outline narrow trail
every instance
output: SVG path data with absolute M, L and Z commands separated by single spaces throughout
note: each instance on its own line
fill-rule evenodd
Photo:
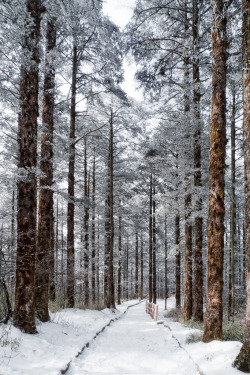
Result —
M 145 304 L 143 303 L 130 309 L 121 319 L 114 323 L 106 330 L 77 358 L 72 362 L 66 375 L 106 374 L 138 374 L 193 375 L 198 374 L 198 370 L 187 354 L 178 344 L 169 331 L 162 326 L 157 325 L 145 311 Z

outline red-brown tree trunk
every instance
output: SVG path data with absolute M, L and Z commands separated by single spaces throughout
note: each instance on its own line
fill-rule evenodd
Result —
M 181 273 L 181 262 L 180 243 L 180 219 L 179 215 L 176 215 L 175 220 L 175 243 L 176 247 L 175 264 L 175 292 L 176 304 L 176 308 L 180 308 L 181 304 L 181 287 L 180 283 Z
M 228 317 L 229 319 L 233 318 L 234 314 L 235 290 L 235 271 L 234 269 L 235 255 L 236 223 L 236 205 L 235 198 L 236 200 L 235 193 L 235 116 L 236 112 L 235 93 L 235 87 L 232 87 L 232 109 L 231 132 L 231 211 L 230 234 L 230 255 L 229 278 L 229 288 L 228 311 Z
M 41 143 L 40 180 L 39 206 L 38 227 L 37 255 L 36 274 L 36 290 L 35 301 L 37 314 L 40 320 L 45 322 L 50 319 L 48 310 L 49 292 L 52 289 L 51 299 L 55 299 L 55 287 L 49 288 L 50 284 L 54 286 L 54 224 L 53 201 L 53 142 L 54 120 L 54 100 L 55 78 L 55 72 L 54 63 L 50 56 L 56 45 L 56 31 L 55 20 L 48 20 L 47 27 L 46 42 L 47 40 L 45 67 L 43 105 L 43 109 Z
M 185 153 L 185 168 L 186 168 L 184 181 L 185 189 L 185 279 L 184 302 L 184 321 L 190 320 L 192 316 L 192 296 L 192 234 L 191 211 L 191 202 L 192 204 L 191 195 L 191 179 L 189 157 L 189 153 L 190 135 L 188 130 L 185 137 L 187 144 L 187 149 Z M 190 105 L 189 78 L 189 72 L 190 60 L 186 44 L 184 54 L 184 113 L 187 125 L 190 127 Z M 184 37 L 185 43 L 187 43 L 188 36 L 188 32 L 189 24 L 187 18 L 187 3 L 185 0 L 185 14 Z
M 243 372 L 250 373 L 250 99 L 249 101 L 250 95 L 250 4 L 249 0 L 242 0 L 243 24 L 242 32 L 243 38 L 243 100 L 244 118 L 243 122 L 244 134 L 244 153 L 245 187 L 245 228 L 246 266 L 246 277 L 247 289 L 245 335 L 243 345 L 239 354 L 235 361 L 234 366 Z
M 152 302 L 152 296 L 153 298 L 152 291 L 152 274 L 153 270 L 152 263 L 153 244 L 152 237 L 152 204 L 153 206 L 152 197 L 152 174 L 151 174 L 150 178 L 150 182 L 149 201 L 149 302 Z
M 143 253 L 143 237 L 141 233 L 141 256 L 140 263 L 141 273 L 141 277 L 140 294 L 140 298 L 143 299 L 143 294 L 144 290 L 143 286 L 144 280 L 144 263 L 143 258 L 144 260 Z
M 155 191 L 155 183 L 154 181 L 153 192 L 153 196 L 152 215 L 152 246 L 152 266 L 153 270 L 152 287 L 152 295 L 153 303 L 157 304 L 156 303 L 157 293 L 157 288 L 156 269 L 156 210 Z
M 67 296 L 69 307 L 74 307 L 75 277 L 75 265 L 74 232 L 74 200 L 75 166 L 75 131 L 76 109 L 76 86 L 77 64 L 77 47 L 75 44 L 73 47 L 72 72 L 71 99 L 70 121 L 69 152 L 69 160 L 68 183 L 68 199 L 67 222 Z
M 114 286 L 113 263 L 114 235 L 114 216 L 113 187 L 113 177 L 114 149 L 114 136 L 113 123 L 114 119 L 113 112 L 111 109 L 111 113 L 109 122 L 110 126 L 109 143 L 108 168 L 107 198 L 106 203 L 106 210 L 105 214 L 106 218 L 105 231 L 106 242 L 105 249 L 105 260 L 106 276 L 105 283 L 106 281 L 105 292 L 105 304 L 107 308 L 115 308 L 115 295 Z
M 89 201 L 88 186 L 89 182 L 88 180 L 87 161 L 87 138 L 84 139 L 85 144 L 84 151 L 84 226 L 84 247 L 83 251 L 84 251 L 83 257 L 84 267 L 84 286 L 83 284 L 84 290 L 83 289 L 84 296 L 84 305 L 87 306 L 89 305 Z
M 118 232 L 118 267 L 117 286 L 117 303 L 120 304 L 121 302 L 121 260 L 122 242 L 122 236 L 121 232 L 122 228 L 122 222 L 121 213 L 119 213 Z M 120 201 L 120 205 L 121 207 L 121 203 Z
M 165 310 L 167 309 L 167 305 L 168 291 L 168 285 L 167 278 L 168 274 L 167 269 L 167 264 L 168 250 L 167 233 L 167 216 L 165 213 L 164 228 L 164 238 L 165 236 L 164 245 L 165 254 L 164 259 L 164 265 L 165 271 L 164 280 L 165 278 L 164 292 Z
M 16 284 L 14 318 L 14 326 L 18 327 L 26 333 L 36 333 L 35 318 L 35 265 L 36 243 L 36 234 L 37 192 L 37 181 L 36 177 L 37 155 L 37 125 L 38 109 L 39 73 L 39 44 L 40 34 L 41 4 L 40 0 L 27 0 L 26 4 L 27 18 L 25 25 L 25 34 L 23 44 L 23 56 L 26 60 L 21 69 L 20 96 L 21 108 L 21 112 L 19 124 L 19 161 L 18 166 L 19 170 L 18 191 L 17 224 L 17 248 L 16 271 Z
M 135 298 L 138 298 L 139 296 L 139 286 L 138 267 L 139 257 L 138 259 L 139 250 L 138 233 L 137 231 L 136 233 L 135 250 Z
M 92 279 L 92 303 L 95 304 L 96 302 L 96 242 L 95 237 L 96 239 L 95 226 L 96 228 L 95 221 L 95 192 L 96 188 L 95 175 L 95 168 L 96 170 L 95 161 L 95 149 L 94 152 L 93 162 L 92 181 L 92 230 L 92 275 L 91 273 Z
M 226 31 L 227 19 L 225 3 L 223 0 L 212 0 L 212 36 L 213 58 L 212 83 L 212 105 L 210 135 L 210 173 L 209 196 L 208 233 L 208 249 L 207 272 L 207 293 L 205 323 L 203 341 L 208 342 L 222 339 L 222 327 L 223 309 L 222 302 L 223 280 L 224 233 L 224 215 L 225 211 L 224 204 L 224 185 L 225 163 L 226 139 L 226 72 L 227 50 L 227 42 Z
M 200 97 L 201 99 L 200 90 L 199 43 L 199 12 L 201 4 L 199 0 L 193 0 L 193 22 L 192 26 L 193 38 L 193 112 L 195 128 L 194 141 L 194 185 L 197 190 L 196 193 L 195 209 L 194 232 L 194 274 L 193 297 L 193 318 L 197 321 L 203 321 L 203 271 L 202 248 L 202 227 L 203 223 L 201 214 L 202 206 L 202 200 L 200 196 L 200 189 L 202 185 L 201 176 L 201 130 L 200 107 Z

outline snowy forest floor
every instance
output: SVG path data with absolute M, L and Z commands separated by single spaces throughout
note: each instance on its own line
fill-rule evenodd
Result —
M 164 317 L 164 301 L 158 301 L 159 309 L 159 319 L 163 324 L 157 324 L 145 311 L 145 302 L 135 305 L 138 301 L 134 300 L 126 302 L 118 306 L 116 313 L 105 309 L 101 311 L 73 309 L 64 309 L 51 315 L 51 322 L 38 324 L 38 334 L 34 335 L 23 334 L 11 325 L 1 325 L 0 330 L 0 375 L 57 375 L 64 373 L 70 363 L 67 375 L 100 374 L 157 374 L 180 375 L 185 374 L 194 375 L 198 374 L 211 375 L 218 375 L 224 373 L 228 375 L 243 374 L 232 367 L 232 363 L 241 348 L 241 342 L 231 341 L 224 342 L 214 341 L 208 344 L 200 342 L 187 344 L 186 340 L 189 335 L 198 331 Z M 113 320 L 119 318 L 109 326 L 93 341 L 94 336 Z M 170 298 L 167 305 L 168 309 L 174 308 L 175 304 L 174 298 Z

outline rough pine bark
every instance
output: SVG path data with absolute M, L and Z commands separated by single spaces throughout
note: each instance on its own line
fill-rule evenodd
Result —
M 231 131 L 231 211 L 230 234 L 230 255 L 229 278 L 229 287 L 228 310 L 228 319 L 233 318 L 234 313 L 235 291 L 235 272 L 234 267 L 235 255 L 234 257 L 235 249 L 236 227 L 236 211 L 235 198 L 236 200 L 235 193 L 235 113 L 236 109 L 235 96 L 235 89 L 233 86 L 232 91 L 232 101 L 233 99 L 232 108 Z
M 199 196 L 199 190 L 202 185 L 201 176 L 201 130 L 200 107 L 200 100 L 201 96 L 200 91 L 200 84 L 199 39 L 199 18 L 200 0 L 193 0 L 193 22 L 192 26 L 193 40 L 193 114 L 195 127 L 194 142 L 194 185 L 197 189 L 197 195 L 195 203 L 194 235 L 194 274 L 193 297 L 193 319 L 197 321 L 203 321 L 203 272 L 202 249 L 202 228 L 203 222 L 201 214 L 202 206 L 202 200 Z
M 106 241 L 105 252 L 106 283 L 105 292 L 105 304 L 107 308 L 115 308 L 115 295 L 114 286 L 113 263 L 114 235 L 114 215 L 113 186 L 113 177 L 114 149 L 114 139 L 113 120 L 114 122 L 113 114 L 112 109 L 109 122 L 110 126 L 109 143 L 108 168 L 107 196 L 105 213 L 106 219 L 106 223 L 105 227 L 106 231 L 105 236 Z
M 246 279 L 247 287 L 246 310 L 246 316 L 245 335 L 243 345 L 239 354 L 234 363 L 234 366 L 243 372 L 250 373 L 250 4 L 249 0 L 242 0 L 243 26 L 242 32 L 243 36 L 243 105 L 244 117 L 243 121 L 244 157 L 245 185 L 245 234 L 246 262 Z
M 185 135 L 185 139 L 187 144 L 185 152 L 185 170 L 186 168 L 184 180 L 185 190 L 185 279 L 184 302 L 184 321 L 190 320 L 192 316 L 193 301 L 192 297 L 192 236 L 191 209 L 192 200 L 191 191 L 191 178 L 189 158 L 190 158 L 190 152 L 189 148 L 190 138 L 189 130 L 188 128 Z M 186 126 L 190 128 L 190 110 L 189 73 L 190 59 L 188 50 L 186 44 L 184 54 L 184 114 L 186 121 Z M 185 43 L 187 44 L 188 40 L 188 34 L 189 24 L 187 18 L 187 3 L 185 0 L 185 13 L 184 36 Z
M 67 219 L 67 296 L 69 307 L 74 307 L 75 275 L 75 269 L 74 228 L 74 202 L 75 164 L 75 131 L 76 109 L 76 86 L 77 64 L 77 47 L 75 44 L 73 47 L 72 70 L 71 98 L 70 120 L 69 153 L 69 159 L 68 182 L 68 196 Z
M 36 224 L 37 202 L 37 181 L 36 177 L 37 155 L 37 119 L 38 115 L 39 67 L 39 44 L 40 34 L 41 4 L 40 0 L 26 0 L 27 19 L 25 25 L 25 34 L 23 44 L 23 53 L 25 60 L 21 68 L 20 94 L 21 110 L 19 125 L 19 159 L 18 166 L 19 170 L 18 189 L 17 212 L 17 247 L 16 270 L 16 281 L 15 304 L 13 322 L 15 326 L 21 329 L 26 333 L 36 333 L 35 318 L 35 265 L 36 243 Z
M 157 292 L 157 288 L 156 269 L 156 210 L 155 191 L 155 183 L 154 181 L 153 192 L 153 196 L 152 215 L 152 246 L 152 266 L 153 270 L 152 287 L 152 295 L 153 303 L 156 304 Z
M 138 298 L 139 296 L 139 282 L 138 269 L 139 257 L 138 259 L 139 253 L 139 247 L 138 236 L 138 232 L 136 232 L 135 250 L 135 298 Z
M 50 287 L 51 281 L 50 276 L 54 271 L 54 224 L 53 201 L 53 142 L 54 120 L 54 100 L 55 78 L 55 72 L 54 63 L 50 56 L 56 45 L 56 31 L 55 20 L 50 19 L 47 23 L 46 43 L 47 41 L 46 53 L 44 83 L 43 104 L 41 144 L 40 179 L 39 208 L 38 221 L 38 236 L 37 247 L 36 270 L 36 286 L 35 301 L 37 314 L 40 320 L 44 322 L 50 320 L 48 306 Z M 55 297 L 54 293 L 55 287 L 51 298 Z
M 84 251 L 83 257 L 84 269 L 84 278 L 83 276 L 84 282 L 83 289 L 84 299 L 84 305 L 87 306 L 89 305 L 89 199 L 88 188 L 89 180 L 88 182 L 87 160 L 87 140 L 85 137 L 84 141 L 85 145 L 84 150 L 84 201 L 85 199 L 84 206 L 84 247 L 83 251 Z
M 180 216 L 176 214 L 175 221 L 175 243 L 176 247 L 175 264 L 175 292 L 176 304 L 176 308 L 180 308 L 181 304 L 181 287 L 180 283 L 181 275 L 181 263 L 180 244 Z
M 140 298 L 143 299 L 143 294 L 144 290 L 143 286 L 144 280 L 144 274 L 143 269 L 144 265 L 143 256 L 143 237 L 141 233 L 141 257 L 140 261 L 141 275 L 140 293 Z
M 223 309 L 222 302 L 223 280 L 224 233 L 224 215 L 225 211 L 224 202 L 224 176 L 225 172 L 226 128 L 226 74 L 227 46 L 226 29 L 227 19 L 225 3 L 223 0 L 212 0 L 212 48 L 213 58 L 212 81 L 212 106 L 210 132 L 210 170 L 209 193 L 208 235 L 207 283 L 207 293 L 205 323 L 203 341 L 208 342 L 222 339 L 222 327 Z
M 98 217 L 97 234 L 97 251 L 96 268 L 96 279 L 97 297 L 97 304 L 101 303 L 100 302 L 100 271 L 99 273 L 100 265 L 99 267 L 100 259 L 100 223 L 99 214 L 98 212 Z
M 167 304 L 168 292 L 168 288 L 167 275 L 168 277 L 167 268 L 167 264 L 168 250 L 167 233 L 167 216 L 165 213 L 164 228 L 165 239 L 164 243 L 165 255 L 164 259 L 165 277 L 164 293 L 165 307 L 165 311 L 167 308 Z
M 96 242 L 95 237 L 96 239 L 95 218 L 95 192 L 96 188 L 95 175 L 96 164 L 95 159 L 95 149 L 94 151 L 93 163 L 92 180 L 92 206 L 93 204 L 92 213 L 92 274 L 91 272 L 92 280 L 92 303 L 95 304 L 96 302 Z
M 152 199 L 152 174 L 151 172 L 150 180 L 149 203 L 149 302 L 152 302 L 152 296 L 153 298 L 152 291 L 152 274 L 153 270 L 152 263 L 153 243 L 152 238 L 152 208 L 153 204 Z
M 122 242 L 122 234 L 121 236 L 122 222 L 121 213 L 119 213 L 118 226 L 118 267 L 117 286 L 117 303 L 120 304 L 121 302 L 121 260 Z M 120 205 L 121 207 L 121 203 L 120 201 Z

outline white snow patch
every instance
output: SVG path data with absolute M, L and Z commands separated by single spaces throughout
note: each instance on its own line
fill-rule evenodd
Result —
M 98 374 L 149 374 L 194 375 L 198 374 L 198 368 L 205 375 L 241 375 L 241 372 L 232 367 L 233 362 L 240 350 L 242 344 L 238 342 L 224 342 L 214 341 L 207 344 L 200 342 L 187 345 L 186 340 L 189 334 L 198 330 L 191 329 L 164 317 L 164 300 L 158 301 L 159 309 L 159 320 L 164 320 L 164 324 L 157 324 L 145 311 L 145 303 L 141 304 L 132 308 L 119 320 L 106 329 L 96 340 L 92 341 L 93 337 L 113 319 L 120 316 L 127 309 L 128 305 L 132 305 L 139 301 L 134 300 L 119 305 L 116 313 L 106 309 L 100 311 L 92 310 L 66 309 L 51 315 L 51 322 L 38 324 L 38 334 L 34 335 L 25 334 L 11 325 L 0 325 L 0 375 L 59 375 L 61 369 L 65 369 L 68 363 L 72 361 L 67 375 Z M 168 310 L 175 307 L 174 297 L 167 300 Z M 78 358 L 74 358 L 89 341 L 91 345 Z
M 67 365 L 81 350 L 86 343 L 93 339 L 96 334 L 113 319 L 118 317 L 126 310 L 128 306 L 137 302 L 139 302 L 134 300 L 118 305 L 115 313 L 107 309 L 101 311 L 93 310 L 67 309 L 51 314 L 51 321 L 46 323 L 41 323 L 37 326 L 38 334 L 33 335 L 25 334 L 11 325 L 4 325 L 0 326 L 0 375 L 58 375 L 61 369 L 65 369 Z M 4 334 L 6 337 L 5 344 L 1 338 Z

